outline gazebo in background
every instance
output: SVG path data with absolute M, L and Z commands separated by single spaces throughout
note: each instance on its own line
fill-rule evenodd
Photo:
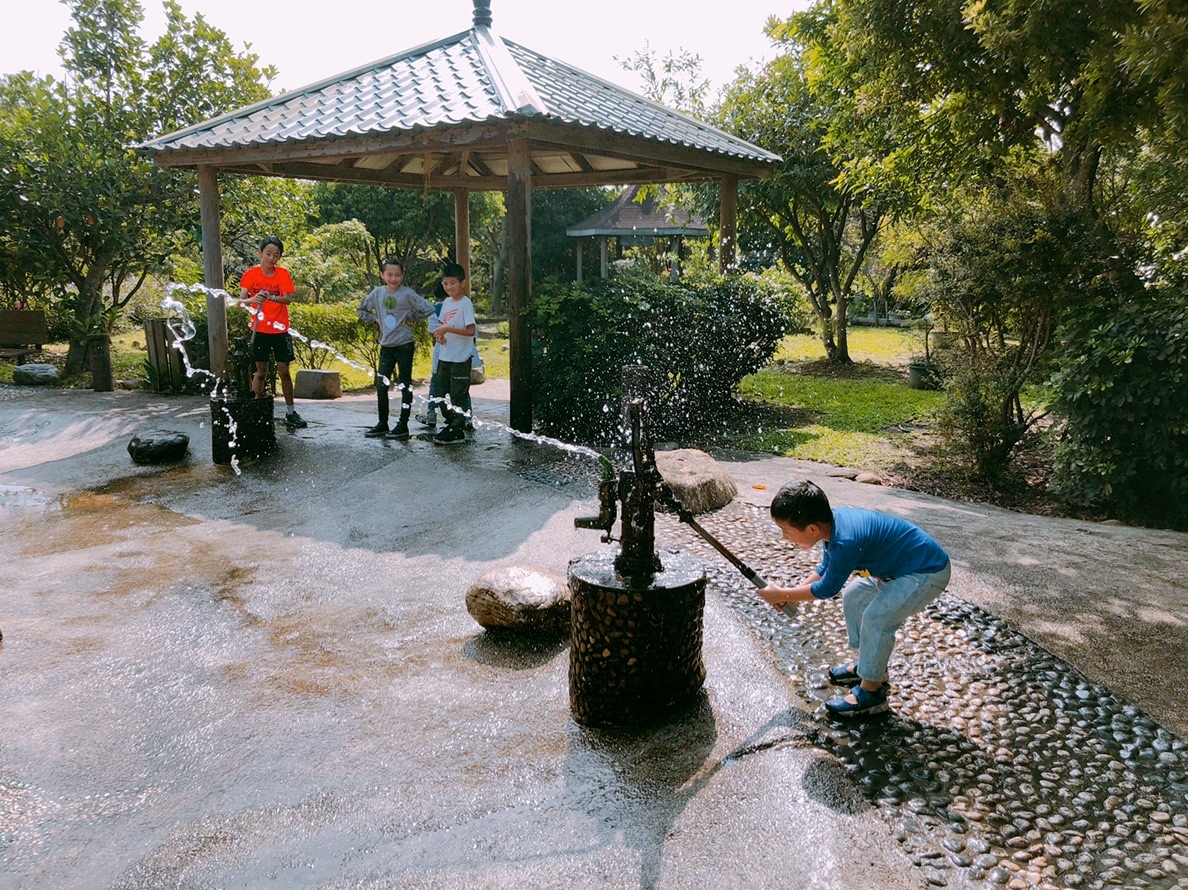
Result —
M 672 278 L 678 277 L 682 245 L 685 237 L 707 238 L 710 232 L 703 221 L 680 208 L 666 207 L 651 192 L 639 200 L 640 186 L 628 186 L 612 205 L 586 219 L 566 228 L 567 235 L 580 239 L 591 237 L 598 238 L 601 278 L 609 276 L 610 240 L 616 238 L 620 246 L 653 242 L 660 239 L 667 239 L 674 259 L 670 274 Z M 583 279 L 583 259 L 582 240 L 577 240 L 576 280 L 580 283 Z
M 220 175 L 274 176 L 401 188 L 455 192 L 457 260 L 469 269 L 469 191 L 505 192 L 508 255 L 506 292 L 509 312 L 510 418 L 513 428 L 526 432 L 532 428 L 530 200 L 532 189 L 657 183 L 718 181 L 720 196 L 720 262 L 725 269 L 735 257 L 737 180 L 768 176 L 780 159 L 774 154 L 497 35 L 492 28 L 490 0 L 474 0 L 473 28 L 138 145 L 136 149 L 162 166 L 196 168 L 200 196 L 205 285 L 224 288 L 218 180 Z M 211 371 L 226 380 L 227 332 L 224 302 L 208 298 Z

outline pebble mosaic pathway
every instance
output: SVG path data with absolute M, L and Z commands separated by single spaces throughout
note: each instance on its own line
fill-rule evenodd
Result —
M 1188 743 L 987 612 L 948 593 L 904 624 L 890 665 L 892 713 L 850 723 L 830 719 L 821 705 L 838 690 L 827 682 L 827 668 L 850 658 L 839 599 L 802 605 L 794 622 L 759 601 L 750 585 L 688 527 L 665 515 L 657 520 L 658 539 L 695 554 L 706 567 L 708 581 L 773 648 L 779 665 L 813 713 L 810 728 L 792 727 L 787 744 L 811 744 L 834 755 L 866 801 L 888 820 L 907 860 L 920 871 L 923 885 L 943 887 L 1188 888 Z M 757 571 L 777 583 L 792 583 L 816 566 L 816 556 L 797 551 L 777 538 L 766 510 L 735 503 L 697 521 Z

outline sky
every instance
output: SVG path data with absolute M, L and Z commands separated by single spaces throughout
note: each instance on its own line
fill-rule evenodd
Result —
M 624 70 L 615 57 L 627 59 L 648 46 L 659 59 L 682 50 L 701 56 L 701 74 L 717 88 L 730 82 L 738 65 L 762 61 L 775 55 L 762 29 L 769 15 L 784 17 L 807 5 L 807 0 L 729 0 L 721 4 L 698 4 L 683 0 L 596 0 L 589 2 L 534 0 L 491 0 L 493 30 L 503 37 L 635 91 L 641 91 L 639 76 Z M 272 84 L 273 92 L 294 89 L 470 28 L 473 20 L 473 0 L 277 0 L 263 4 L 246 0 L 180 0 L 187 18 L 201 12 L 208 23 L 224 31 L 239 51 L 249 42 L 263 65 L 274 64 L 280 72 Z M 0 74 L 29 69 L 44 75 L 62 76 L 56 49 L 71 21 L 68 9 L 57 0 L 4 0 L 6 26 L 0 32 Z M 165 28 L 161 0 L 141 0 L 146 18 L 140 35 L 151 43 Z

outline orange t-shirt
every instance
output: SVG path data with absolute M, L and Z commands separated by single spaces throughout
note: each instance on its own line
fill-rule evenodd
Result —
M 247 290 L 252 298 L 261 291 L 272 294 L 291 294 L 295 292 L 295 286 L 287 270 L 277 265 L 272 276 L 266 276 L 258 265 L 248 269 L 241 278 L 240 287 Z M 287 304 L 271 301 L 266 301 L 256 306 L 248 307 L 251 315 L 250 328 L 253 332 L 271 334 L 286 333 L 289 329 L 289 314 Z

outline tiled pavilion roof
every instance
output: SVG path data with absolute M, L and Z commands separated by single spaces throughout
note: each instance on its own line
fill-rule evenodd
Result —
M 638 96 L 597 77 L 497 36 L 488 26 L 476 23 L 470 30 L 395 55 L 139 145 L 136 149 L 166 166 L 211 165 L 226 171 L 418 188 L 505 189 L 508 141 L 526 137 L 530 147 L 534 187 L 707 180 L 730 174 L 745 178 L 765 175 L 780 158 L 763 149 Z

